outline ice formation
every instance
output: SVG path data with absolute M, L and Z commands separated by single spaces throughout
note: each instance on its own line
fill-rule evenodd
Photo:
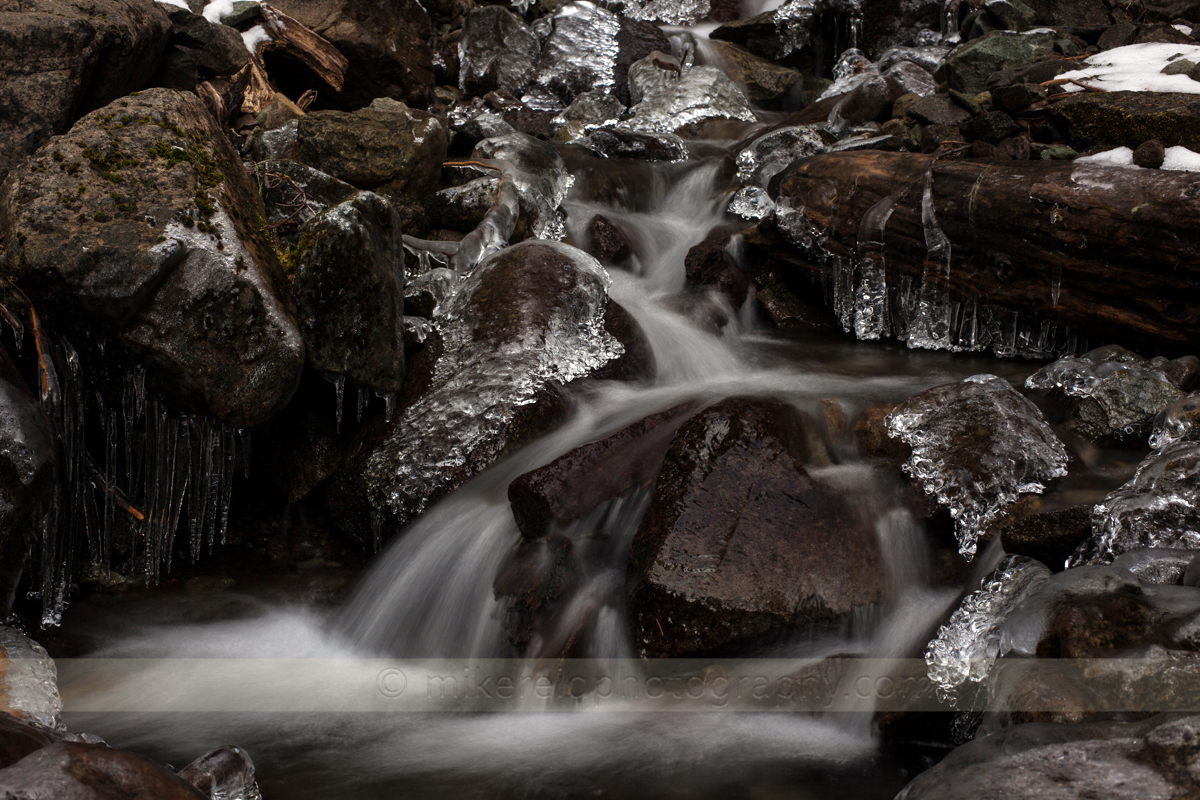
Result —
M 899 405 L 887 418 L 889 436 L 900 439 L 912 448 L 912 455 L 903 468 L 931 495 L 948 508 L 954 521 L 961 554 L 973 558 L 979 534 L 1002 515 L 1004 508 L 1024 493 L 1041 493 L 1048 481 L 1066 475 L 1067 453 L 1039 410 L 1001 378 L 984 374 L 922 392 Z
M 1193 393 L 1167 407 L 1156 417 L 1148 444 L 1157 451 L 1179 441 L 1200 441 L 1200 426 L 1196 425 L 1200 418 L 1200 393 Z
M 1141 463 L 1132 479 L 1112 492 L 1093 509 L 1092 524 L 1093 535 L 1067 561 L 1068 566 L 1108 563 L 1123 553 L 1146 547 L 1200 549 L 1200 442 L 1178 441 L 1167 445 L 1150 455 Z
M 633 115 L 623 126 L 634 131 L 653 133 L 674 133 L 711 119 L 753 121 L 757 120 L 743 92 L 719 69 L 709 66 L 684 67 L 680 73 L 662 69 L 650 57 L 634 62 L 629 71 L 630 92 L 635 104 L 631 110 Z
M 57 684 L 57 669 L 54 661 L 40 644 L 11 627 L 0 626 L 0 661 L 4 668 L 0 676 L 0 686 L 4 706 L 28 720 L 54 730 L 66 730 L 60 717 L 63 707 Z
M 987 679 L 996 660 L 1001 654 L 1001 630 L 1007 618 L 1017 605 L 1051 577 L 1051 571 L 1037 560 L 1018 555 L 1006 555 L 982 582 L 981 588 L 968 595 L 926 648 L 924 655 L 927 666 L 927 676 L 936 689 L 939 699 L 955 703 L 964 694 L 967 683 L 982 685 Z
M 737 154 L 736 160 L 738 181 L 765 189 L 771 178 L 796 160 L 828 151 L 829 147 L 818 125 L 800 125 L 773 130 L 757 138 Z
M 183 769 L 180 776 L 207 793 L 211 800 L 261 800 L 261 795 L 255 779 L 255 767 L 249 755 L 241 748 L 227 745 L 218 748 L 201 757 Z
M 1182 58 L 1192 62 L 1200 62 L 1200 45 L 1189 45 L 1170 43 L 1148 43 L 1123 46 L 1094 55 L 1085 60 L 1083 68 L 1060 74 L 1058 80 L 1076 80 L 1089 86 L 1109 91 L 1128 91 L 1200 93 L 1200 83 L 1183 74 L 1164 74 L 1160 71 L 1173 61 Z M 1084 91 L 1083 87 L 1068 82 L 1063 88 L 1069 92 Z
M 447 306 L 438 321 L 445 348 L 426 393 L 403 413 L 391 438 L 370 458 L 367 468 L 368 479 L 380 488 L 381 496 L 375 498 L 401 523 L 423 511 L 430 498 L 451 484 L 454 469 L 470 464 L 481 468 L 496 458 L 508 441 L 509 426 L 521 406 L 535 402 L 539 391 L 551 381 L 565 384 L 588 373 L 620 355 L 624 347 L 603 328 L 609 276 L 596 259 L 568 245 L 545 241 L 521 243 L 505 251 L 505 258 L 513 258 L 518 247 L 553 247 L 570 260 L 577 275 L 572 288 L 565 289 L 547 326 L 523 330 L 524 340 L 499 347 L 490 340 L 474 341 L 474 295 L 497 257 L 480 265 Z
M 621 24 L 615 14 L 586 0 L 576 0 L 560 5 L 551 18 L 552 29 L 543 46 L 540 59 L 533 78 L 522 101 L 534 110 L 559 110 L 570 104 L 580 93 L 595 90 L 611 94 L 615 85 L 615 68 L 618 48 L 617 39 Z
M 767 219 L 774 213 L 775 207 L 773 202 L 765 190 L 755 186 L 745 186 L 738 190 L 731 199 L 727 209 L 729 213 L 735 214 L 747 220 L 756 220 Z
M 708 16 L 711 9 L 710 0 L 642 0 L 628 0 L 621 14 L 631 19 L 665 23 L 672 25 L 692 25 Z

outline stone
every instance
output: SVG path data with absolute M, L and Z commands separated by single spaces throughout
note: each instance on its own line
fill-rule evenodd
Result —
M 1006 800 L 1013 797 L 1081 798 L 1102 797 L 1117 800 L 1166 800 L 1196 793 L 1197 785 L 1190 770 L 1179 766 L 1190 764 L 1194 755 L 1193 740 L 1199 735 L 1200 717 L 1161 714 L 1140 722 L 1085 722 L 1073 725 L 1036 723 L 1015 726 L 978 738 L 954 750 L 936 766 L 918 776 L 897 796 L 897 800 Z
M 202 16 L 170 6 L 171 30 L 168 48 L 161 60 L 154 80 L 156 85 L 191 91 L 200 77 L 231 76 L 250 62 L 250 55 L 239 32 L 228 25 L 211 23 Z M 179 80 L 186 74 L 191 80 Z M 168 81 L 168 75 L 174 78 Z
M 259 795 L 255 777 L 255 767 L 249 755 L 242 748 L 227 745 L 218 748 L 198 758 L 179 772 L 179 776 L 210 797 L 249 799 Z
M 728 232 L 714 231 L 710 236 L 690 249 L 685 257 L 685 273 L 689 286 L 698 287 L 715 286 L 727 297 L 733 308 L 739 308 L 745 301 L 748 290 L 748 279 L 736 260 L 730 253 L 727 247 L 729 236 Z
M 39 726 L 46 731 L 65 731 L 61 718 L 63 703 L 57 687 L 57 666 L 43 646 L 12 627 L 0 626 L 0 699 L 0 714 L 9 715 Z
M 1114 91 L 1101 93 L 1079 92 L 1050 104 L 1047 110 L 1047 121 L 1058 130 L 1063 141 L 1077 151 L 1104 150 L 1125 146 L 1133 149 L 1150 139 L 1158 140 L 1164 147 L 1183 146 L 1193 150 L 1200 150 L 1200 95 L 1175 93 Z
M 414 316 L 430 319 L 434 318 L 438 307 L 457 290 L 459 282 L 458 275 L 453 270 L 438 267 L 423 273 L 411 281 L 405 288 L 405 310 Z
M 1047 93 L 1044 88 L 1035 84 L 1017 84 L 1009 86 L 999 87 L 991 92 L 992 105 L 997 110 L 1011 113 L 1020 111 L 1035 103 L 1046 99 Z
M 10 766 L 26 756 L 56 741 L 46 730 L 29 724 L 8 713 L 2 713 L 0 717 L 0 769 Z
M 265 130 L 273 130 L 280 127 L 293 120 L 299 119 L 305 114 L 297 105 L 281 93 L 276 92 L 272 100 L 258 114 L 256 118 L 260 127 Z
M 897 84 L 901 92 L 905 94 L 915 94 L 922 97 L 934 95 L 937 89 L 936 80 L 929 72 L 917 64 L 906 60 L 902 60 L 897 62 L 882 73 L 883 77 Z
M 769 108 L 778 108 L 783 101 L 801 81 L 801 73 L 797 70 L 779 65 L 755 55 L 736 44 L 715 40 L 711 43 L 718 64 L 731 80 L 746 87 L 746 94 L 750 101 L 759 106 Z
M 1176 58 L 1161 69 L 1160 73 L 1166 75 L 1184 74 L 1189 76 L 1194 80 L 1200 80 L 1200 63 L 1183 58 Z
M 948 56 L 944 65 L 946 80 L 950 88 L 972 95 L 988 88 L 987 81 L 992 74 L 1000 70 L 1021 67 L 1052 54 L 1056 34 L 1050 31 L 1019 33 L 1008 31 L 994 31 L 959 47 Z
M 469 181 L 463 184 L 442 189 L 429 196 L 426 202 L 426 208 L 435 224 L 443 228 L 466 233 L 475 229 L 483 220 L 496 201 L 500 179 L 493 176 L 484 176 Z
M 891 438 L 887 432 L 887 417 L 897 406 L 893 403 L 873 403 L 865 406 L 855 419 L 853 430 L 854 439 L 858 447 L 859 455 L 865 459 L 879 459 L 897 463 L 907 460 L 912 451 L 902 440 Z
M 399 103 L 384 101 L 351 113 L 330 110 L 309 113 L 299 120 L 296 135 L 296 160 L 361 189 L 420 198 L 435 191 L 440 179 L 441 165 L 447 155 L 447 131 L 442 121 L 427 112 L 410 109 Z
M 788 2 L 773 10 L 760 13 L 754 16 L 721 25 L 709 34 L 709 39 L 728 41 L 738 44 L 758 56 L 776 62 L 787 61 L 807 73 L 820 73 L 815 64 L 819 60 L 820 42 L 818 31 L 818 10 L 815 4 L 800 2 Z
M 588 136 L 594 150 L 601 155 L 611 158 L 617 158 L 650 161 L 681 161 L 688 157 L 687 145 L 681 137 L 671 133 L 634 131 L 619 127 L 609 127 L 591 131 Z
M 68 134 L 43 144 L 27 168 L 11 175 L 0 189 L 0 233 L 11 244 L 0 259 L 0 270 L 25 291 L 53 331 L 81 343 L 109 340 L 113 346 L 85 358 L 91 368 L 117 382 L 138 363 L 147 367 L 147 388 L 185 410 L 210 415 L 237 427 L 254 427 L 284 407 L 296 388 L 305 352 L 277 257 L 260 228 L 265 209 L 247 170 L 200 100 L 193 95 L 154 88 L 86 115 Z
M 1035 26 L 1038 21 L 1038 13 L 1020 0 L 988 0 L 984 6 L 988 14 L 1002 23 L 1003 28 L 1014 31 L 1022 32 Z
M 905 107 L 905 114 L 922 125 L 960 125 L 971 118 L 970 114 L 945 96 L 936 96 L 921 97 L 909 102 Z
M 1195 551 L 1184 549 L 1158 548 L 1145 548 L 1128 551 L 1112 561 L 1113 568 L 1128 570 L 1142 585 L 1173 585 L 1183 583 L 1186 570 L 1197 555 Z
M 32 800 L 201 800 L 209 796 L 168 769 L 142 756 L 98 744 L 87 744 L 63 741 L 52 744 L 38 750 L 0 772 L 0 794 Z
M 1119 21 L 1103 32 L 1096 43 L 1101 51 L 1105 51 L 1125 46 L 1132 43 L 1138 34 L 1139 27 L 1130 21 Z
M 604 328 L 608 276 L 598 262 L 580 250 L 555 242 L 539 240 L 512 245 L 487 258 L 474 270 L 439 317 L 443 348 L 425 394 L 398 416 L 385 440 L 366 456 L 355 495 L 365 493 L 372 509 L 399 527 L 517 445 L 557 423 L 566 409 L 559 396 L 561 386 L 597 371 L 625 350 Z
M 964 136 L 969 140 L 981 140 L 995 144 L 1018 133 L 1022 130 L 1008 114 L 1002 111 L 989 111 L 972 118 L 968 121 L 959 126 Z
M 518 528 L 526 539 L 540 539 L 582 518 L 602 504 L 623 496 L 654 481 L 676 430 L 684 421 L 689 411 L 688 406 L 681 406 L 647 417 L 602 440 L 583 445 L 561 456 L 545 466 L 519 476 L 509 485 L 508 496 Z
M 1005 552 L 1023 555 L 1037 560 L 1057 571 L 1062 569 L 1066 561 L 1081 543 L 1090 538 L 1092 530 L 1091 505 L 1077 505 L 1066 508 L 1036 513 L 1005 522 L 998 526 L 998 533 Z
M 79 117 L 144 86 L 153 73 L 169 38 L 171 24 L 162 4 L 146 0 L 28 0 L 0 5 L 0 126 L 0 181 L 52 136 L 65 133 Z
M 338 108 L 354 110 L 367 106 L 378 98 L 393 98 L 417 108 L 427 107 L 431 100 L 434 83 L 432 51 L 428 43 L 433 35 L 429 16 L 418 0 L 278 0 L 270 5 L 301 23 L 326 40 L 348 60 L 343 87 L 339 92 L 327 86 L 319 93 Z M 291 71 L 303 71 L 307 69 L 296 62 L 290 62 Z
M 1140 167 L 1156 169 L 1161 167 L 1165 159 L 1165 149 L 1159 140 L 1150 140 L 1138 146 L 1133 153 L 1133 163 Z
M 6 350 L 0 347 L 0 615 L 7 615 L 11 609 L 21 576 L 27 565 L 33 545 L 37 540 L 37 516 L 41 508 L 48 508 L 53 498 L 57 463 L 55 435 L 50 422 L 34 394 L 30 391 Z
M 539 40 L 525 23 L 502 6 L 481 6 L 471 10 L 466 17 L 459 46 L 459 86 L 465 94 L 480 96 L 498 89 L 518 96 L 533 74 L 540 52 Z
M 369 192 L 360 192 L 340 204 L 329 209 L 305 225 L 295 254 L 296 274 L 293 292 L 309 365 L 325 376 L 342 378 L 385 395 L 400 393 L 404 374 L 404 350 L 402 324 L 404 301 L 404 252 L 401 242 L 401 224 L 398 214 L 384 198 Z
M 632 117 L 623 124 L 631 130 L 647 133 L 670 133 L 685 137 L 702 135 L 704 123 L 728 120 L 757 121 L 745 96 L 722 71 L 712 66 L 693 66 L 685 70 L 675 71 L 661 68 L 655 58 L 651 56 L 632 64 L 629 73 L 631 99 L 636 103 L 631 109 Z
M 1190 45 L 1195 45 L 1196 41 L 1190 36 L 1177 30 L 1173 25 L 1165 23 L 1142 26 L 1133 41 L 1134 44 L 1164 43 Z
M 792 626 L 836 625 L 859 607 L 882 601 L 884 589 L 882 566 L 873 534 L 852 515 L 835 492 L 811 479 L 802 464 L 813 455 L 807 425 L 791 408 L 773 402 L 733 399 L 704 410 L 682 425 L 672 441 L 649 507 L 634 538 L 629 561 L 630 612 L 634 647 L 645 657 L 674 657 L 706 654 Z
M 660 27 L 650 22 L 630 19 L 623 15 L 619 17 L 619 29 L 617 35 L 617 55 L 614 68 L 614 95 L 625 106 L 631 105 L 628 72 L 632 64 L 656 51 L 670 52 L 671 46 L 670 41 Z
M 298 245 L 299 233 L 303 226 L 329 208 L 338 205 L 357 192 L 354 187 L 329 175 L 294 161 L 284 160 L 267 160 L 257 164 L 255 174 L 266 211 L 266 220 L 277 239 L 291 249 Z
M 521 100 L 536 111 L 557 110 L 569 105 L 580 94 L 595 90 L 610 93 L 615 91 L 620 24 L 616 14 L 587 0 L 572 0 L 558 6 L 549 20 L 550 32 L 543 44 L 540 58 L 530 84 Z
M 1071 416 L 1072 427 L 1078 434 L 1091 441 L 1102 442 L 1144 441 L 1151 431 L 1154 418 L 1170 405 L 1184 398 L 1184 393 L 1149 370 L 1136 369 L 1117 369 L 1100 379 L 1076 405 Z
M 633 252 L 629 243 L 621 232 L 604 215 L 596 215 L 589 224 L 588 231 L 590 243 L 590 252 L 603 261 L 616 264 L 623 262 L 632 256 Z
M 574 551 L 572 540 L 558 533 L 537 539 L 521 538 L 498 569 L 492 586 L 495 596 L 506 601 L 503 623 L 510 642 L 523 655 L 536 635 L 552 627 L 559 600 L 576 588 L 583 577 L 583 569 Z M 577 654 L 568 652 L 555 654 L 559 657 L 570 657 Z M 540 652 L 534 656 L 544 657 L 552 654 Z

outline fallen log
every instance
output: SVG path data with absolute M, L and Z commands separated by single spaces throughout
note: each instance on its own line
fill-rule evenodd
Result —
M 867 339 L 890 334 L 917 346 L 951 349 L 992 349 L 1001 355 L 1050 356 L 1091 345 L 1115 342 L 1171 353 L 1194 352 L 1200 341 L 1200 174 L 1058 162 L 997 163 L 974 160 L 947 161 L 926 155 L 861 151 L 823 154 L 794 164 L 774 179 L 770 192 L 779 205 L 777 219 L 783 237 L 801 250 L 802 258 L 784 258 L 792 271 L 805 271 L 833 284 L 833 299 L 843 325 Z
M 260 7 L 264 28 L 271 37 L 272 46 L 281 47 L 298 58 L 320 78 L 337 92 L 343 88 L 345 73 L 349 62 L 337 49 L 326 40 L 296 20 L 263 2 Z

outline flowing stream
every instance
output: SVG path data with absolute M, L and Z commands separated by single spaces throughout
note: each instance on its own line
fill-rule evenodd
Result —
M 272 695 L 307 692 L 307 683 L 290 684 L 289 658 L 513 658 L 492 586 L 497 570 L 519 537 L 505 493 L 513 477 L 685 400 L 708 403 L 730 396 L 776 397 L 813 413 L 822 398 L 837 398 L 851 414 L 872 400 L 898 400 L 930 386 L 986 371 L 1019 380 L 1031 370 L 1020 362 L 907 350 L 892 342 L 855 342 L 841 336 L 788 336 L 759 327 L 751 304 L 736 310 L 715 294 L 695 294 L 685 289 L 684 256 L 722 220 L 729 195 L 718 159 L 659 165 L 626 165 L 613 173 L 606 203 L 585 195 L 587 172 L 606 168 L 597 158 L 577 166 L 576 192 L 565 201 L 569 236 L 580 242 L 593 215 L 601 212 L 627 237 L 635 253 L 626 269 L 612 268 L 611 296 L 633 314 L 651 343 L 658 374 L 647 384 L 604 383 L 577 395 L 569 422 L 485 471 L 425 514 L 378 554 L 346 605 L 334 611 L 266 606 L 249 591 L 234 595 L 236 610 L 223 605 L 221 618 L 162 624 L 126 608 L 111 642 L 91 654 L 96 657 L 277 659 L 269 678 Z M 314 713 L 274 708 L 229 709 L 210 686 L 193 689 L 149 662 L 130 662 L 123 679 L 96 688 L 67 686 L 67 724 L 179 765 L 210 744 L 235 743 L 247 749 L 257 761 L 264 796 L 278 798 L 450 797 L 767 797 L 891 797 L 925 761 L 881 752 L 870 734 L 870 704 L 839 705 L 840 714 L 722 712 L 655 714 L 632 702 L 606 713 L 568 712 L 550 702 L 521 713 Z M 896 479 L 885 479 L 851 452 L 838 452 L 833 467 L 813 470 L 814 477 L 851 495 L 874 523 L 885 560 L 891 595 L 882 608 L 866 609 L 839 635 L 794 637 L 747 656 L 808 660 L 835 653 L 874 656 L 916 656 L 959 596 L 957 589 L 932 589 L 925 529 L 900 502 Z M 531 645 L 526 671 L 545 669 L 538 652 L 554 653 L 558 640 L 583 626 L 587 656 L 635 665 L 623 610 L 627 553 L 649 495 L 645 492 L 616 502 L 583 523 L 599 531 L 583 554 L 588 576 L 564 606 L 557 629 Z M 139 697 L 163 681 L 201 710 L 112 714 L 72 711 L 72 699 Z

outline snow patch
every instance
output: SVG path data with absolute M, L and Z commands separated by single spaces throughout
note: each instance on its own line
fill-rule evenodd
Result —
M 1142 169 L 1133 164 L 1133 151 L 1126 146 L 1117 148 L 1078 158 L 1074 163 L 1079 164 L 1088 164 L 1096 166 L 1125 167 L 1136 169 Z M 1181 146 L 1174 146 L 1165 149 L 1165 157 L 1161 169 L 1165 170 L 1188 171 L 1200 171 L 1200 154 Z
M 243 41 L 248 51 L 252 54 L 256 54 L 257 47 L 262 43 L 271 39 L 270 36 L 262 25 L 257 25 L 242 33 Z
M 1200 61 L 1200 45 L 1187 45 L 1168 43 L 1150 43 L 1124 46 L 1095 55 L 1086 60 L 1084 68 L 1059 75 L 1058 79 L 1071 79 L 1109 91 L 1175 92 L 1200 94 L 1200 83 L 1184 74 L 1162 75 L 1161 70 L 1171 62 L 1183 57 L 1191 61 Z M 1067 83 L 1063 88 L 1069 92 L 1083 91 L 1082 87 Z

